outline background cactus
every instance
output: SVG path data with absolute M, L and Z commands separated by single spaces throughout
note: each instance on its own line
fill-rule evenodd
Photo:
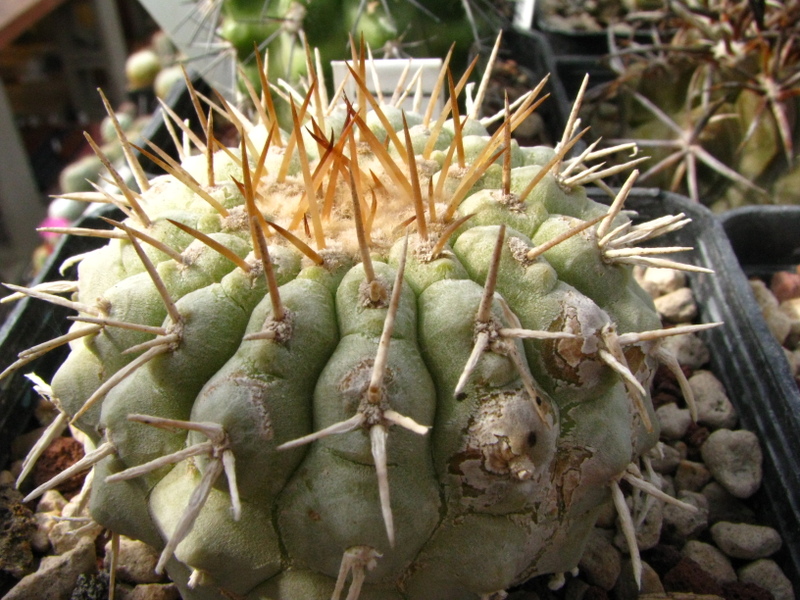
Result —
M 496 31 L 507 21 L 509 11 L 502 2 L 494 3 L 471 0 L 442 0 L 422 3 L 411 0 L 391 0 L 379 2 L 366 2 L 355 0 L 223 0 L 211 3 L 210 16 L 219 20 L 219 37 L 231 45 L 244 71 L 255 86 L 260 85 L 254 45 L 262 52 L 267 51 L 270 81 L 277 84 L 280 78 L 293 85 L 308 74 L 304 46 L 307 42 L 319 52 L 321 66 L 330 82 L 330 60 L 348 60 L 351 56 L 348 35 L 357 41 L 362 38 L 377 58 L 444 57 L 455 41 L 456 46 L 453 64 L 460 70 L 467 66 L 467 53 L 489 47 Z
M 753 3 L 743 0 L 717 0 L 698 3 L 676 1 L 665 3 L 659 25 L 639 28 L 640 36 L 613 47 L 609 62 L 617 78 L 594 92 L 595 97 L 584 114 L 596 135 L 601 135 L 613 145 L 624 139 L 634 140 L 653 157 L 653 162 L 642 176 L 643 183 L 680 192 L 719 210 L 752 203 L 797 203 L 800 199 L 792 182 L 798 177 L 797 150 L 800 83 L 798 76 L 800 57 L 797 46 L 800 11 L 796 2 Z M 652 35 L 650 44 L 641 40 L 649 31 Z
M 634 527 L 619 483 L 623 482 L 664 498 L 646 457 L 659 438 L 648 388 L 659 361 L 673 369 L 691 402 L 691 392 L 674 358 L 661 345 L 662 337 L 706 326 L 662 329 L 651 299 L 633 280 L 632 264 L 684 267 L 659 255 L 686 248 L 641 248 L 637 244 L 686 224 L 681 214 L 635 225 L 621 209 L 637 175 L 634 171 L 609 207 L 589 200 L 583 187 L 631 165 L 602 170 L 585 164 L 606 154 L 589 149 L 571 160 L 566 156 L 580 138 L 573 115 L 557 148 L 520 148 L 510 134 L 536 106 L 541 87 L 506 109 L 504 125 L 488 136 L 478 113 L 481 95 L 466 98 L 466 114 L 448 100 L 444 114 L 399 111 L 392 100 L 371 97 L 364 84 L 368 66 L 362 55 L 350 70 L 359 90 L 355 103 L 323 100 L 314 86 L 299 107 L 292 102 L 293 130 L 280 131 L 271 101 L 260 102 L 254 122 L 228 105 L 196 102 L 205 140 L 175 118 L 187 141 L 177 145 L 178 160 L 157 148 L 140 150 L 169 173 L 148 182 L 120 131 L 139 190 L 120 184 L 119 195 L 107 194 L 128 216 L 110 232 L 78 231 L 111 238 L 107 246 L 79 258 L 78 280 L 13 290 L 73 307 L 79 312 L 69 333 L 23 353 L 4 376 L 56 346 L 70 343 L 71 353 L 46 390 L 62 410 L 42 444 L 72 422 L 90 437 L 95 448 L 77 465 L 27 496 L 32 498 L 73 473 L 94 465 L 90 505 L 93 518 L 113 532 L 143 540 L 163 551 L 158 568 L 167 570 L 186 598 L 315 599 L 362 599 L 495 598 L 511 585 L 538 574 L 560 574 L 576 567 L 601 506 L 612 497 L 637 565 Z M 228 118 L 243 133 L 240 148 L 224 148 L 215 140 L 211 114 Z M 456 83 L 443 67 L 436 93 L 462 94 L 468 74 Z

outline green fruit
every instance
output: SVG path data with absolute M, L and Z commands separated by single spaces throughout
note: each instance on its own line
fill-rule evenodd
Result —
M 148 48 L 135 52 L 128 57 L 125 68 L 128 85 L 131 90 L 140 90 L 151 86 L 162 66 L 161 61 L 158 55 L 154 50 Z

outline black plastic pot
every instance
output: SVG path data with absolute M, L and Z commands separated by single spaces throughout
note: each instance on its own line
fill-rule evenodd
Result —
M 61 346 L 9 375 L 0 382 L 0 465 L 5 465 L 9 455 L 11 443 L 16 436 L 25 431 L 38 401 L 38 395 L 33 391 L 31 383 L 24 375 L 33 371 L 48 382 L 68 353 L 68 346 Z M 0 330 L 0 370 L 16 361 L 18 353 L 33 346 L 47 341 L 65 333 L 71 322 L 65 319 L 74 311 L 41 300 L 25 298 L 18 301 L 6 318 Z M 36 278 L 27 285 L 32 287 L 42 282 L 76 278 L 73 267 L 63 275 L 58 271 L 66 259 L 99 247 L 107 241 L 99 238 L 64 236 Z M 99 229 L 111 227 L 100 219 L 100 215 L 118 219 L 123 214 L 111 205 L 79 220 L 77 226 Z
M 741 267 L 747 276 L 765 276 L 778 271 L 787 270 L 794 271 L 800 263 L 800 206 L 793 205 L 779 206 L 747 206 L 731 210 L 720 215 L 721 222 Z
M 790 580 L 800 582 L 800 445 L 796 442 L 800 431 L 800 394 L 782 350 L 769 331 L 753 296 L 744 271 L 739 266 L 740 260 L 748 273 L 754 266 L 761 270 L 767 262 L 776 266 L 793 257 L 797 259 L 800 242 L 800 207 L 755 207 L 731 211 L 721 222 L 707 209 L 681 196 L 657 190 L 635 190 L 626 205 L 648 219 L 667 214 L 685 213 L 693 222 L 680 231 L 660 239 L 659 245 L 692 246 L 696 249 L 680 260 L 714 269 L 715 275 L 689 274 L 689 280 L 700 310 L 699 322 L 723 321 L 724 325 L 704 333 L 703 338 L 710 347 L 712 371 L 722 382 L 740 417 L 740 426 L 757 434 L 761 442 L 764 455 L 764 483 L 752 500 L 757 515 L 781 533 L 785 544 L 776 558 Z M 597 191 L 597 200 L 608 196 Z

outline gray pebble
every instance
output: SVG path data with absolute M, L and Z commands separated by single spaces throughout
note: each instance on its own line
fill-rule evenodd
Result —
M 683 491 L 700 492 L 704 486 L 708 484 L 711 479 L 711 473 L 703 463 L 686 460 L 682 460 L 677 467 L 674 478 L 675 486 L 678 491 Z
M 725 488 L 715 481 L 712 481 L 702 489 L 703 495 L 708 499 L 709 511 L 709 523 L 714 523 L 719 521 L 742 522 L 749 522 L 751 523 L 756 521 L 755 513 L 741 501 L 730 494 Z
M 657 573 L 647 562 L 642 561 L 641 588 L 637 588 L 633 573 L 632 562 L 627 558 L 623 561 L 621 573 L 616 586 L 612 591 L 611 595 L 614 600 L 627 600 L 642 597 L 646 594 L 658 595 L 666 592 Z
M 688 540 L 697 536 L 708 528 L 708 506 L 706 498 L 700 493 L 688 491 L 681 491 L 676 498 L 697 508 L 696 512 L 670 503 L 664 506 L 663 516 L 662 535 L 665 541 L 670 541 L 681 546 Z
M 141 584 L 134 587 L 131 591 L 126 594 L 124 600 L 180 600 L 181 596 L 178 590 L 174 584 Z
M 718 522 L 710 528 L 711 535 L 718 548 L 731 558 L 739 558 L 749 560 L 754 560 L 767 557 L 778 551 L 783 543 L 779 534 L 775 529 L 764 526 L 740 523 Z
M 698 410 L 698 423 L 708 426 L 712 429 L 731 429 L 736 426 L 738 418 L 735 408 L 730 401 L 722 384 L 709 370 L 698 370 L 689 379 L 689 383 L 694 395 Z
M 120 536 L 117 576 L 123 581 L 135 584 L 161 582 L 164 577 L 154 572 L 159 558 L 159 552 L 143 542 Z M 106 567 L 110 559 L 111 542 L 106 544 Z
M 651 466 L 658 474 L 671 474 L 675 472 L 682 458 L 681 453 L 677 448 L 668 444 L 660 443 L 648 454 L 651 460 Z
M 619 576 L 621 567 L 621 553 L 612 545 L 613 531 L 594 528 L 588 539 L 587 544 L 578 566 L 583 576 L 590 584 L 595 585 L 607 591 L 613 588 Z
M 708 347 L 702 339 L 697 335 L 693 333 L 671 336 L 663 339 L 661 343 L 663 348 L 675 355 L 679 363 L 694 369 L 699 369 L 708 363 L 710 359 L 710 352 Z
M 754 494 L 760 486 L 762 478 L 762 454 L 758 438 L 752 432 L 745 430 L 732 431 L 727 429 L 720 429 L 711 434 L 701 448 L 701 455 L 707 467 L 715 479 L 733 495 L 738 498 L 748 498 Z
M 689 540 L 682 549 L 681 553 L 685 556 L 695 561 L 720 584 L 733 583 L 737 581 L 737 576 L 728 557 L 713 545 L 696 540 Z
M 691 416 L 689 410 L 680 408 L 675 403 L 671 402 L 660 407 L 656 411 L 656 416 L 659 422 L 661 430 L 660 433 L 662 439 L 669 440 L 677 440 L 683 438 L 686 434 L 691 423 Z
M 642 551 L 652 548 L 659 542 L 663 519 L 664 501 L 654 499 L 649 504 L 649 508 L 644 519 L 636 529 L 636 539 L 639 550 Z M 628 547 L 627 542 L 618 524 L 617 531 L 614 541 L 614 545 L 626 554 L 628 553 Z M 633 515 L 634 522 L 637 522 L 637 516 L 635 512 Z M 630 498 L 628 501 L 630 507 Z
M 773 560 L 767 559 L 760 559 L 743 567 L 738 570 L 739 580 L 746 583 L 752 583 L 758 585 L 772 593 L 775 600 L 794 600 L 795 596 L 792 584 L 778 565 Z

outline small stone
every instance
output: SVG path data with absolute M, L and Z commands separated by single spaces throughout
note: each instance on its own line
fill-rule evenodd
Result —
M 677 440 L 682 438 L 686 433 L 692 421 L 689 410 L 680 408 L 675 403 L 671 403 L 662 406 L 656 410 L 656 416 L 659 422 L 661 428 L 660 433 L 662 439 L 669 440 Z
M 61 514 L 68 502 L 60 492 L 54 489 L 52 489 L 44 492 L 37 505 L 36 511 L 43 513 L 56 513 Z
M 133 590 L 127 595 L 125 600 L 180 600 L 180 595 L 178 590 L 174 584 L 140 584 L 133 588 Z M 534 596 L 531 600 L 537 600 L 538 596 Z
M 762 280 L 756 278 L 748 281 L 750 288 L 759 307 L 763 310 L 764 308 L 777 307 L 779 303 L 776 297 Z
M 693 320 L 697 315 L 698 310 L 691 289 L 687 287 L 683 287 L 658 297 L 654 301 L 655 307 L 659 314 L 663 319 L 672 323 L 679 323 Z
M 594 526 L 607 529 L 613 529 L 616 525 L 616 509 L 611 498 L 598 508 L 598 515 Z
M 775 561 L 768 559 L 760 559 L 741 568 L 738 571 L 739 580 L 742 582 L 755 584 L 771 592 L 776 600 L 794 600 L 795 596 L 792 584 Z
M 686 541 L 695 537 L 708 527 L 708 507 L 706 498 L 700 493 L 688 491 L 683 491 L 678 494 L 678 499 L 698 509 L 694 511 L 672 504 L 666 504 L 664 508 L 664 516 L 662 528 L 662 537 L 664 541 L 671 541 L 677 545 L 682 546 Z
M 668 571 L 674 567 L 683 557 L 681 553 L 675 548 L 667 544 L 659 544 L 642 554 L 642 558 L 651 565 L 661 578 Z
M 728 398 L 724 387 L 714 374 L 706 370 L 698 370 L 688 380 L 696 401 L 698 412 L 698 423 L 708 426 L 713 429 L 731 429 L 736 426 L 738 418 L 735 408 Z
M 779 308 L 784 315 L 789 319 L 791 326 L 790 337 L 793 338 L 793 342 L 796 342 L 797 337 L 800 336 L 800 297 L 787 300 L 780 303 Z
M 84 456 L 83 445 L 72 437 L 58 437 L 48 446 L 37 461 L 32 474 L 34 487 L 46 483 L 79 460 Z M 61 483 L 55 488 L 67 497 L 71 497 L 81 490 L 86 472 L 82 472 Z
M 709 594 L 721 596 L 723 592 L 722 586 L 714 580 L 714 578 L 700 567 L 696 562 L 686 557 L 682 557 L 678 564 L 667 572 L 662 579 L 665 590 L 669 592 L 689 592 L 695 594 Z
M 659 474 L 673 474 L 676 470 L 681 461 L 681 452 L 675 447 L 671 445 L 661 443 L 649 453 L 652 468 Z
M 88 575 L 83 573 L 78 577 L 75 587 L 69 600 L 107 600 L 109 592 L 109 579 L 108 574 L 104 572 Z
M 582 600 L 609 600 L 608 593 L 603 589 L 596 586 L 590 586 L 584 595 Z
M 658 544 L 663 521 L 663 511 L 664 505 L 663 501 L 657 500 L 649 504 L 649 508 L 644 519 L 636 529 L 636 539 L 639 550 L 642 551 L 652 548 Z M 614 541 L 614 545 L 625 553 L 628 554 L 628 547 L 627 542 L 618 523 L 617 531 Z M 634 512 L 634 523 L 638 520 Z
M 696 540 L 689 540 L 681 550 L 683 555 L 695 561 L 702 568 L 712 576 L 718 583 L 723 584 L 737 581 L 737 576 L 728 557 L 713 545 Z
M 740 523 L 723 522 L 714 523 L 710 529 L 711 535 L 717 547 L 729 557 L 750 560 L 768 557 L 778 551 L 782 544 L 781 537 L 775 529 L 765 526 Z
M 51 545 L 49 536 L 57 522 L 58 517 L 60 516 L 60 512 L 51 512 L 47 513 L 41 512 L 35 512 L 34 517 L 36 522 L 37 528 L 36 532 L 31 536 L 31 545 L 34 550 L 42 554 L 49 552 Z
M 676 470 L 674 479 L 676 490 L 683 491 L 700 492 L 704 486 L 708 484 L 711 479 L 711 473 L 703 463 L 686 460 L 680 461 Z
M 646 561 L 642 560 L 641 583 L 641 588 L 638 588 L 634 577 L 632 563 L 629 557 L 623 560 L 620 576 L 611 594 L 615 600 L 627 600 L 640 597 L 645 594 L 664 594 L 664 589 L 658 574 Z
M 666 337 L 662 342 L 662 347 L 674 354 L 681 365 L 694 369 L 699 369 L 708 363 L 710 359 L 710 352 L 708 347 L 705 343 L 697 334 L 690 333 Z
M 738 581 L 739 582 L 730 583 L 723 585 L 723 592 L 725 600 L 774 600 L 774 596 L 767 590 L 756 584 Z
M 584 600 L 585 597 L 591 586 L 580 578 L 569 578 L 563 589 L 564 600 Z
M 96 569 L 96 556 L 94 543 L 87 539 L 81 539 L 76 547 L 62 555 L 50 556 L 43 558 L 37 571 L 24 577 L 4 596 L 3 600 L 68 600 L 80 575 L 93 573 Z
M 117 576 L 119 580 L 135 584 L 150 583 L 157 583 L 163 581 L 164 577 L 154 572 L 159 558 L 159 552 L 143 542 L 120 536 Z M 105 565 L 108 569 L 110 558 L 111 542 L 106 544 Z
M 778 271 L 772 275 L 769 288 L 772 293 L 778 302 L 800 297 L 800 274 L 786 271 Z
M 589 583 L 607 591 L 612 589 L 619 576 L 621 567 L 621 554 L 612 543 L 613 533 L 595 527 L 588 539 L 584 553 L 579 563 L 579 569 Z
M 646 562 L 642 561 L 641 585 L 640 592 L 642 594 L 663 594 L 665 590 L 660 578 L 654 569 Z
M 10 471 L 6 470 L 2 470 L 0 473 L 0 487 L 14 487 L 16 479 L 14 475 Z
M 756 520 L 755 513 L 742 502 L 729 493 L 725 488 L 716 481 L 712 481 L 702 489 L 702 493 L 708 499 L 709 513 L 709 523 L 713 524 L 719 521 L 740 522 L 754 523 Z
M 82 538 L 93 542 L 103 532 L 103 527 L 93 521 L 86 508 L 81 501 L 80 496 L 76 496 L 63 509 L 61 516 L 69 518 L 60 520 L 55 524 L 48 536 L 55 552 L 59 554 L 76 547 Z
M 658 297 L 685 287 L 687 283 L 685 273 L 672 269 L 665 268 L 649 267 L 644 270 L 639 281 L 642 286 L 654 299 Z
M 706 465 L 714 478 L 733 495 L 738 498 L 748 498 L 754 494 L 761 485 L 762 475 L 762 454 L 758 438 L 751 431 L 719 429 L 711 434 L 701 448 L 701 455 Z
M 15 579 L 20 579 L 30 573 L 34 567 L 34 560 L 31 543 L 31 539 L 37 528 L 33 514 L 22 502 L 22 495 L 11 487 L 0 487 L 0 573 L 7 573 Z

